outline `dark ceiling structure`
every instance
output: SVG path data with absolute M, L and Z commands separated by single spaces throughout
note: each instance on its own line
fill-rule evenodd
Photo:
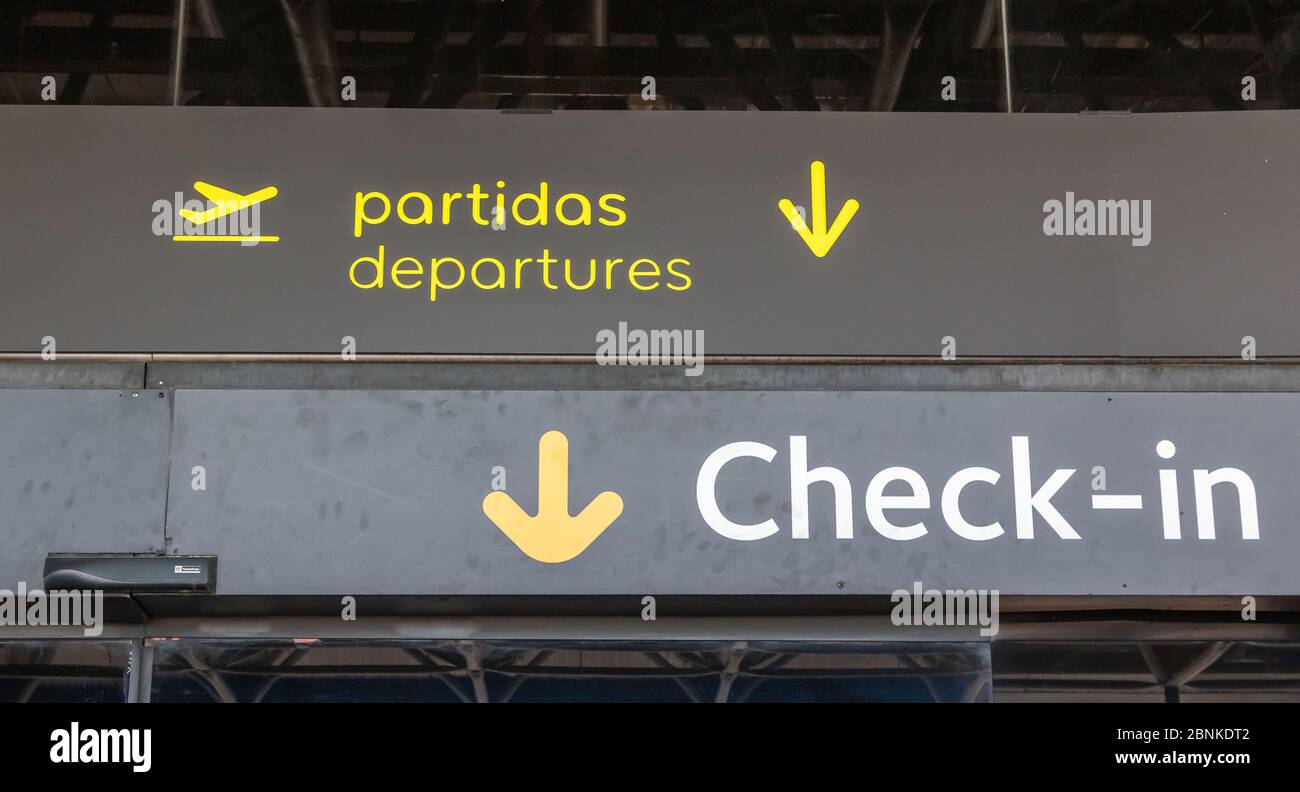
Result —
M 1167 112 L 1300 107 L 1296 54 L 1300 41 L 1300 3 L 1290 0 L 769 0 L 39 0 L 6 0 L 0 4 L 0 103 L 42 103 L 42 78 L 53 76 L 61 103 L 409 107 L 527 109 L 608 109 L 868 111 Z M 344 79 L 355 80 L 355 98 L 340 96 Z M 646 100 L 647 78 L 653 78 L 654 100 Z M 1246 94 L 1245 77 L 1254 78 L 1253 98 Z

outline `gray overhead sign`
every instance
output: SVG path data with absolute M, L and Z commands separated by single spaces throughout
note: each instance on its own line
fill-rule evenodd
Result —
M 914 585 L 998 589 L 1004 594 L 1256 595 L 1300 594 L 1300 464 L 1300 397 L 1290 394 L 1161 394 L 853 392 L 179 391 L 176 400 L 167 526 L 174 552 L 219 556 L 218 594 L 883 594 Z
M 168 452 L 171 412 L 165 394 L 153 391 L 43 390 L 0 390 L 0 553 L 0 589 L 12 590 L 22 582 L 33 588 L 40 587 L 44 559 L 51 552 L 151 553 L 164 551 L 164 516 L 168 482 Z
M 9 107 L 0 109 L 0 211 L 6 219 L 0 351 L 233 352 L 339 352 L 350 338 L 359 353 L 594 353 L 599 331 L 616 328 L 701 330 L 709 354 L 938 354 L 946 346 L 961 355 L 1238 355 L 1248 335 L 1261 355 L 1300 355 L 1295 254 L 1299 247 L 1300 115 L 1291 112 L 1095 117 L 1042 115 L 747 113 L 604 113 L 507 114 L 485 111 Z

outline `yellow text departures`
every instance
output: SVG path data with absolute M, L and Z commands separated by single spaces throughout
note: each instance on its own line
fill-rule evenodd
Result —
M 639 291 L 685 291 L 691 288 L 690 261 L 684 258 L 659 259 L 642 256 L 572 258 L 552 256 L 550 245 L 542 247 L 539 255 L 529 257 L 474 255 L 418 257 L 396 255 L 381 242 L 373 254 L 356 257 L 349 268 L 349 281 L 360 290 L 383 289 L 388 283 L 399 290 L 426 290 L 430 301 L 436 301 L 441 292 L 467 287 L 483 290 L 542 288 L 555 291 L 611 290 L 626 287 Z M 554 197 L 550 183 L 541 181 L 534 190 L 508 195 L 504 181 L 496 181 L 497 192 L 487 193 L 476 182 L 468 192 L 444 192 L 436 196 L 421 192 L 410 192 L 394 197 L 379 191 L 356 192 L 353 216 L 353 237 L 371 236 L 386 227 L 473 225 L 503 230 L 513 227 L 565 230 L 593 227 L 621 228 L 628 222 L 627 197 L 613 192 L 593 197 L 571 191 Z

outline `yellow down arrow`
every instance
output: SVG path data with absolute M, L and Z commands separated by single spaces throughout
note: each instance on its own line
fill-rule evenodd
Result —
M 562 563 L 577 557 L 622 513 L 623 505 L 621 497 L 613 491 L 601 492 L 578 516 L 570 516 L 568 509 L 568 439 L 562 432 L 552 430 L 545 433 L 539 442 L 538 493 L 538 512 L 536 516 L 529 515 L 504 491 L 493 491 L 483 499 L 483 512 L 527 556 L 544 563 Z
M 787 198 L 779 199 L 779 208 L 803 240 L 817 257 L 824 257 L 831 249 L 860 207 L 859 201 L 851 198 L 845 202 L 828 231 L 827 226 L 825 175 L 825 167 L 823 162 L 815 161 L 811 163 L 811 230 L 797 210 L 793 202 Z

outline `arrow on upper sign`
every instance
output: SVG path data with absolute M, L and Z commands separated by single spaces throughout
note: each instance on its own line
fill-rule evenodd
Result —
M 579 515 L 571 516 L 568 510 L 568 439 L 562 432 L 552 430 L 545 433 L 539 442 L 538 495 L 538 512 L 536 516 L 528 515 L 504 490 L 488 493 L 483 502 L 483 512 L 519 549 L 531 558 L 544 563 L 562 563 L 578 556 L 622 513 L 623 505 L 621 497 L 613 491 L 601 492 Z
M 811 163 L 811 229 L 797 210 L 793 202 L 786 197 L 779 201 L 779 208 L 803 240 L 817 257 L 825 257 L 860 207 L 859 201 L 851 198 L 842 206 L 828 231 L 827 226 L 825 167 L 823 162 L 815 161 Z

